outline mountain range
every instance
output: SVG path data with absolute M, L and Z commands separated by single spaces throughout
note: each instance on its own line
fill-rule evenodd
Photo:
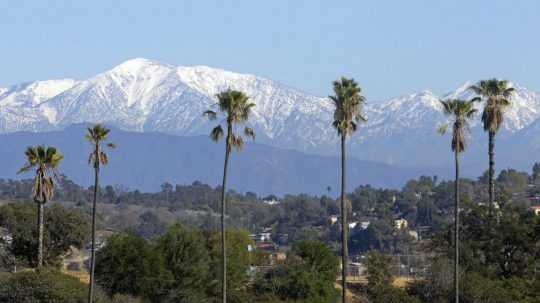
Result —
M 159 190 L 161 184 L 168 182 L 172 184 L 190 184 L 195 181 L 199 181 L 216 186 L 220 184 L 223 165 L 223 145 L 214 143 L 206 136 L 179 136 L 149 132 L 128 132 L 113 128 L 110 138 L 119 148 L 108 151 L 110 163 L 101 169 L 102 180 L 103 184 L 121 185 L 145 191 Z M 257 143 L 248 143 L 241 153 L 233 153 L 231 159 L 229 184 L 232 189 L 242 192 L 252 191 L 262 195 L 297 193 L 328 194 L 327 187 L 331 188 L 330 194 L 335 195 L 339 185 L 338 157 L 313 155 L 293 150 L 277 148 Z M 26 146 L 36 144 L 52 145 L 57 147 L 65 154 L 59 171 L 78 184 L 91 185 L 93 181 L 92 169 L 87 162 L 92 147 L 82 140 L 88 125 L 78 124 L 69 126 L 61 131 L 41 132 L 20 132 L 0 135 L 0 177 L 12 177 L 24 163 L 24 151 Z M 366 183 L 381 187 L 399 187 L 407 180 L 420 174 L 420 169 L 399 168 L 394 166 L 355 159 L 350 159 L 348 169 L 350 188 Z M 32 177 L 28 173 L 19 177 Z
M 137 57 L 86 80 L 65 79 L 40 81 L 0 88 L 0 133 L 35 132 L 61 131 L 75 124 L 101 122 L 127 132 L 158 133 L 187 137 L 206 135 L 215 123 L 202 117 L 202 112 L 216 106 L 215 94 L 230 87 L 245 92 L 256 105 L 250 123 L 257 133 L 257 143 L 274 148 L 292 150 L 314 155 L 337 156 L 339 149 L 336 131 L 330 127 L 333 114 L 333 106 L 328 98 L 315 96 L 272 80 L 248 74 L 241 74 L 203 66 L 175 66 Z M 446 121 L 438 100 L 442 98 L 471 98 L 474 94 L 467 88 L 475 82 L 469 81 L 447 94 L 439 96 L 427 90 L 381 101 L 368 100 L 364 111 L 368 119 L 351 138 L 349 155 L 353 158 L 403 168 L 424 168 L 426 174 L 445 172 L 452 162 L 449 147 L 449 138 L 436 133 L 437 126 Z M 540 94 L 512 82 L 516 90 L 499 136 L 496 148 L 499 167 L 513 166 L 527 170 L 536 159 L 540 144 Z M 469 150 L 464 153 L 464 173 L 472 176 L 480 174 L 486 167 L 486 135 L 482 132 L 479 116 L 471 122 Z

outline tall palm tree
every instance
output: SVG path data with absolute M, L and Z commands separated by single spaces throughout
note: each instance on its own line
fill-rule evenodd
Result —
M 460 153 L 464 151 L 466 147 L 466 132 L 468 129 L 468 120 L 472 118 L 477 111 L 474 107 L 475 100 L 467 101 L 456 99 L 445 100 L 440 101 L 443 107 L 443 113 L 448 116 L 451 116 L 453 121 L 451 149 L 454 153 L 455 163 L 454 203 L 454 249 L 454 278 L 455 302 L 459 303 L 459 194 L 459 184 L 460 166 L 459 157 Z M 441 133 L 445 133 L 448 125 L 445 125 L 439 129 Z
M 221 190 L 221 234 L 222 256 L 222 302 L 225 303 L 227 299 L 227 286 L 226 279 L 227 275 L 226 264 L 226 233 L 225 235 L 226 225 L 225 219 L 226 211 L 226 186 L 229 158 L 233 146 L 240 152 L 244 144 L 243 137 L 238 132 L 237 128 L 241 125 L 243 126 L 243 132 L 245 136 L 255 139 L 255 134 L 253 129 L 244 125 L 248 121 L 251 111 L 255 104 L 250 102 L 249 97 L 242 92 L 230 89 L 228 89 L 216 95 L 218 102 L 219 111 L 225 114 L 225 123 L 227 130 L 225 145 L 225 156 L 222 185 Z M 211 131 L 210 136 L 212 140 L 217 142 L 223 136 L 224 131 L 220 123 Z M 217 113 L 211 110 L 207 110 L 202 114 L 213 120 L 217 118 Z
M 114 148 L 116 146 L 112 143 L 106 143 L 110 130 L 100 124 L 96 124 L 93 128 L 88 128 L 88 131 L 85 137 L 92 145 L 93 150 L 89 157 L 89 163 L 93 166 L 95 174 L 95 179 L 93 196 L 92 219 L 91 251 L 90 266 L 90 280 L 88 298 L 89 303 L 93 302 L 94 284 L 95 254 L 96 210 L 98 190 L 99 190 L 99 177 L 100 165 L 108 165 L 108 157 L 103 148 L 102 144 L 110 148 Z
M 17 172 L 20 173 L 26 172 L 34 168 L 36 169 L 33 182 L 32 197 L 37 206 L 38 212 L 38 219 L 37 223 L 38 235 L 37 267 L 40 268 L 43 266 L 43 243 L 44 221 L 44 205 L 51 200 L 54 194 L 55 182 L 58 178 L 58 167 L 63 157 L 62 153 L 54 147 L 48 147 L 41 145 L 36 146 L 31 146 L 26 149 L 25 154 L 28 162 Z
M 353 79 L 348 79 L 343 77 L 333 82 L 333 88 L 335 95 L 329 97 L 333 102 L 335 106 L 333 126 L 337 129 L 338 134 L 341 138 L 341 212 L 342 234 L 342 302 L 346 303 L 346 278 L 348 270 L 348 226 L 347 222 L 346 191 L 346 138 L 357 130 L 358 123 L 368 121 L 363 114 L 363 106 L 365 102 L 365 97 L 361 95 L 361 89 Z
M 482 100 L 485 102 L 482 116 L 483 127 L 486 132 L 488 132 L 489 140 L 488 148 L 489 160 L 489 168 L 488 172 L 489 182 L 489 200 L 491 217 L 493 215 L 493 211 L 495 195 L 494 182 L 494 169 L 495 164 L 494 155 L 494 151 L 495 137 L 503 122 L 504 118 L 504 111 L 511 105 L 509 99 L 515 91 L 515 89 L 509 86 L 509 82 L 505 80 L 500 80 L 493 78 L 495 79 L 483 80 L 469 88 L 479 96 L 473 100 Z

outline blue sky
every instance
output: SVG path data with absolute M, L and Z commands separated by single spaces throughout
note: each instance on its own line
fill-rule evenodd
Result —
M 249 0 L 211 1 L 204 0 L 148 1 L 93 0 L 89 1 L 0 1 L 0 86 L 35 80 L 66 77 L 85 79 L 133 57 L 146 57 L 177 65 L 205 65 L 265 76 L 317 95 L 329 95 L 331 81 L 341 75 L 355 77 L 369 99 L 381 99 L 425 89 L 441 93 L 454 89 L 465 81 L 491 77 L 508 78 L 535 90 L 540 90 L 540 1 L 455 0 L 451 1 L 383 1 L 320 1 L 282 0 L 260 1 Z

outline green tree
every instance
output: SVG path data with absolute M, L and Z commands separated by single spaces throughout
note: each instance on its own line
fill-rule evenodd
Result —
M 171 279 L 167 286 L 167 293 L 165 302 L 207 302 L 206 293 L 207 282 L 209 274 L 209 256 L 205 244 L 205 239 L 199 231 L 193 228 L 177 224 L 173 226 L 163 235 L 157 239 L 157 250 L 163 256 L 166 270 L 171 273 Z
M 367 121 L 362 112 L 365 101 L 365 97 L 361 95 L 361 89 L 353 79 L 342 78 L 333 82 L 333 88 L 335 95 L 330 97 L 335 106 L 333 126 L 336 128 L 341 139 L 341 206 L 342 240 L 342 302 L 346 303 L 346 284 L 348 257 L 348 245 L 347 247 L 348 232 L 346 199 L 346 140 L 347 136 L 356 131 L 358 123 Z
M 232 229 L 226 231 L 227 259 L 228 289 L 227 296 L 227 300 L 233 303 L 249 302 L 246 286 L 249 282 L 249 272 L 251 260 L 253 259 L 253 252 L 248 251 L 248 246 L 254 247 L 254 242 L 250 237 L 248 232 L 244 230 L 236 230 Z M 219 276 L 218 274 L 221 270 L 219 266 L 222 262 L 220 234 L 209 230 L 206 234 L 206 243 L 210 258 L 210 271 L 212 276 Z M 208 284 L 208 291 L 214 298 L 219 295 L 217 284 L 221 281 L 212 279 Z
M 540 164 L 539 162 L 535 162 L 532 169 L 532 174 L 531 178 L 534 184 L 538 185 L 540 182 Z
M 494 147 L 495 141 L 495 137 L 503 122 L 505 110 L 511 105 L 509 99 L 516 89 L 509 87 L 509 82 L 505 80 L 491 79 L 487 80 L 482 80 L 477 84 L 470 87 L 473 92 L 480 96 L 472 100 L 484 100 L 484 107 L 482 115 L 482 120 L 484 129 L 488 134 L 489 143 L 488 147 L 489 163 L 488 178 L 489 176 L 489 202 L 491 211 L 493 212 L 493 205 L 495 197 L 494 177 L 495 171 Z
M 43 245 L 44 219 L 44 205 L 54 196 L 55 182 L 58 178 L 58 174 L 57 169 L 63 157 L 60 151 L 53 147 L 46 147 L 42 145 L 40 145 L 33 147 L 31 146 L 26 149 L 25 154 L 28 162 L 20 169 L 18 173 L 26 172 L 33 168 L 36 169 L 33 182 L 32 195 L 33 200 L 37 205 L 38 211 L 37 215 L 38 219 L 37 230 L 38 228 L 37 266 L 39 269 L 43 264 Z
M 368 255 L 365 263 L 367 270 L 368 290 L 373 293 L 379 292 L 377 290 L 383 289 L 388 286 L 393 282 L 393 277 L 391 273 L 391 265 L 392 261 L 390 257 L 386 255 L 384 255 L 377 251 L 371 251 Z
M 505 191 L 516 193 L 525 191 L 527 188 L 529 177 L 527 173 L 518 171 L 510 168 L 502 170 L 497 178 L 497 182 L 502 186 Z
M 55 265 L 59 263 L 60 257 L 66 253 L 72 246 L 81 248 L 84 245 L 88 237 L 89 230 L 88 217 L 78 209 L 65 208 L 58 204 L 53 204 L 47 208 L 48 212 L 44 217 L 44 224 L 48 226 L 43 235 L 44 255 L 44 263 Z M 13 241 L 11 245 L 10 250 L 16 257 L 24 259 L 31 263 L 35 262 L 36 256 L 35 252 L 37 245 L 37 241 L 35 234 L 34 222 L 37 212 L 31 203 L 11 203 L 0 207 L 0 226 L 5 228 L 12 233 Z
M 286 263 L 277 266 L 262 274 L 254 280 L 254 292 L 258 298 L 274 298 L 268 302 L 289 302 L 322 303 L 333 302 L 337 297 L 337 292 L 334 286 L 335 278 L 339 271 L 339 262 L 330 249 L 323 242 L 312 240 L 303 240 L 294 243 L 292 250 L 288 255 Z
M 221 190 L 221 232 L 222 238 L 221 242 L 222 248 L 222 302 L 226 303 L 227 299 L 227 276 L 226 232 L 225 220 L 226 212 L 226 187 L 229 159 L 232 148 L 235 147 L 238 151 L 242 149 L 244 142 L 243 137 L 235 130 L 240 124 L 244 124 L 248 121 L 251 111 L 255 104 L 250 102 L 249 97 L 239 91 L 229 89 L 218 94 L 217 95 L 219 110 L 226 115 L 226 121 L 227 133 L 225 143 L 225 156 L 222 185 Z M 210 133 L 212 140 L 217 141 L 223 136 L 224 131 L 221 125 L 217 125 Z M 254 130 L 244 125 L 243 131 L 245 135 L 254 139 L 255 135 Z M 203 113 L 212 120 L 216 119 L 217 113 L 211 110 L 208 110 Z
M 111 296 L 117 293 L 143 297 L 152 302 L 161 302 L 166 294 L 166 286 L 172 278 L 165 270 L 163 259 L 144 238 L 130 233 L 119 233 L 108 238 L 105 246 L 96 253 L 96 266 L 95 270 L 96 282 Z
M 451 99 L 445 101 L 441 100 L 444 115 L 451 116 L 452 122 L 452 135 L 451 148 L 454 153 L 455 169 L 454 194 L 454 245 L 455 249 L 454 258 L 454 280 L 455 302 L 459 303 L 459 219 L 460 183 L 459 179 L 460 175 L 460 155 L 465 149 L 467 144 L 466 139 L 466 131 L 469 129 L 468 124 L 468 120 L 473 117 L 477 111 L 474 107 L 474 100 L 467 101 L 456 99 Z M 440 129 L 444 134 L 446 126 Z
M 90 277 L 88 299 L 88 303 L 93 302 L 94 282 L 95 258 L 95 249 L 96 217 L 97 198 L 99 189 L 99 179 L 100 165 L 108 165 L 108 157 L 103 147 L 103 144 L 110 148 L 114 148 L 116 146 L 112 143 L 106 143 L 110 130 L 100 124 L 96 124 L 93 128 L 88 128 L 88 132 L 84 137 L 91 143 L 93 150 L 89 158 L 89 163 L 93 166 L 95 175 L 93 193 L 92 216 L 91 252 L 90 263 Z

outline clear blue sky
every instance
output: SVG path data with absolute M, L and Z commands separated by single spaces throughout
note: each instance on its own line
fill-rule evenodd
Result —
M 0 1 L 0 85 L 5 86 L 26 81 L 63 77 L 86 78 L 133 57 L 146 57 L 177 65 L 206 65 L 265 76 L 318 95 L 328 95 L 331 81 L 341 75 L 353 76 L 359 81 L 369 99 L 380 99 L 425 89 L 443 93 L 458 86 L 465 81 L 494 76 L 508 78 L 535 90 L 540 90 L 540 1 L 451 0 L 361 1 L 274 0 L 268 1 L 207 0 L 143 1 L 98 0 L 76 1 L 17 1 Z

